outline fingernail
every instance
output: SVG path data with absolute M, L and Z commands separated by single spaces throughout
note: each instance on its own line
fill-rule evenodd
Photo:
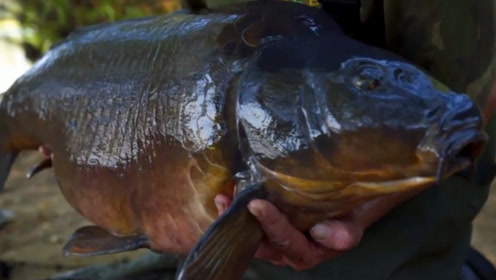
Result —
M 317 224 L 311 229 L 311 233 L 314 239 L 321 240 L 328 239 L 331 234 L 331 229 L 329 226 L 321 224 Z
M 217 209 L 222 210 L 222 211 L 226 209 L 224 208 L 226 208 L 224 203 L 222 199 L 218 198 L 216 198 L 215 197 L 214 202 L 216 205 Z
M 253 201 L 249 203 L 248 206 L 249 211 L 255 216 L 259 218 L 261 218 L 263 216 L 263 212 L 262 207 L 259 202 Z

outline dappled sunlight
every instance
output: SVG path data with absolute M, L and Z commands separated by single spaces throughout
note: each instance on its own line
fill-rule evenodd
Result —
M 28 70 L 31 64 L 26 58 L 21 47 L 15 44 L 8 42 L 5 40 L 0 40 L 0 93 L 5 92 L 18 77 Z M 15 37 L 20 36 L 20 29 L 18 25 L 15 21 L 0 21 L 0 38 L 9 37 Z

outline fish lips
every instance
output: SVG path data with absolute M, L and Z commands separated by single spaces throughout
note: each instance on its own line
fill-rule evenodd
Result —
M 444 177 L 449 176 L 459 171 L 474 167 L 476 160 L 484 153 L 488 140 L 488 136 L 484 131 L 479 128 L 474 126 L 453 132 L 443 140 L 445 149 L 441 151 L 438 164 L 438 168 L 436 176 L 439 182 Z

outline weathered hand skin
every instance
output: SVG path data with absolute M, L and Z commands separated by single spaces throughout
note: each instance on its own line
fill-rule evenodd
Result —
M 218 193 L 230 196 L 243 189 L 234 174 L 242 174 L 244 184 L 256 183 L 263 187 L 265 197 L 291 218 L 293 224 L 303 231 L 322 219 L 342 215 L 357 205 L 381 195 L 423 187 L 471 165 L 483 151 L 487 137 L 482 131 L 481 111 L 468 97 L 439 88 L 434 80 L 396 55 L 352 40 L 345 36 L 331 18 L 322 11 L 294 3 L 278 2 L 257 2 L 241 4 L 225 10 L 195 15 L 180 13 L 168 16 L 126 21 L 89 28 L 76 33 L 53 48 L 10 88 L 0 102 L 0 175 L 5 177 L 12 160 L 19 151 L 44 147 L 49 151 L 61 191 L 71 205 L 89 220 L 113 235 L 123 237 L 136 236 L 148 238 L 146 246 L 155 251 L 182 254 L 188 252 L 217 217 L 214 198 Z M 130 240 L 116 238 L 117 243 Z

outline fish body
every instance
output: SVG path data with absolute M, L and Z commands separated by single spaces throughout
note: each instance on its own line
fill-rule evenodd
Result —
M 22 150 L 43 148 L 47 150 L 61 191 L 71 205 L 98 228 L 83 228 L 75 232 L 65 252 L 90 255 L 147 247 L 158 252 L 186 255 L 194 248 L 177 279 L 195 279 L 199 274 L 208 279 L 236 279 L 252 256 L 261 237 L 261 230 L 244 206 L 253 197 L 267 198 L 290 217 L 293 224 L 303 231 L 322 219 L 343 215 L 355 206 L 382 195 L 424 187 L 472 164 L 483 150 L 487 137 L 483 132 L 481 111 L 467 96 L 441 90 L 430 76 L 392 53 L 357 42 L 347 37 L 333 20 L 320 10 L 295 3 L 269 1 L 239 4 L 226 9 L 196 14 L 183 13 L 114 23 L 81 30 L 55 46 L 6 92 L 0 103 L 0 179 L 4 180 L 14 158 Z M 218 219 L 213 197 L 219 194 L 237 197 L 230 211 Z M 214 270 L 206 259 L 218 259 Z M 218 250 L 204 249 L 212 241 Z M 221 246 L 218 236 L 228 240 Z

